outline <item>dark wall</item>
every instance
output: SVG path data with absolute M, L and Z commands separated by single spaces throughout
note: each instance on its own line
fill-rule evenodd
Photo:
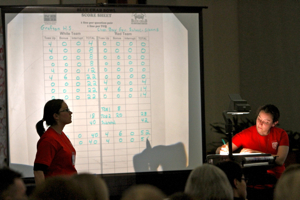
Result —
M 287 130 L 300 131 L 300 126 L 298 121 L 300 118 L 299 108 L 300 96 L 300 48 L 300 1 L 289 1 L 277 0 L 275 1 L 238 1 L 238 16 L 239 38 L 240 76 L 240 87 L 242 96 L 251 104 L 253 109 L 257 109 L 258 106 L 269 103 L 277 105 L 281 112 L 281 117 L 279 121 L 279 126 Z M 251 112 L 253 117 L 255 112 Z

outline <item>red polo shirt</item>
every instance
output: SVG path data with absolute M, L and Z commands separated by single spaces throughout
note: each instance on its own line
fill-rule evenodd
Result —
M 39 140 L 37 144 L 37 149 L 36 158 L 34 163 L 47 165 L 48 167 L 47 171 L 44 173 L 46 178 L 47 177 L 59 175 L 71 175 L 77 172 L 75 168 L 75 158 L 76 152 L 73 146 L 70 141 L 64 133 L 58 134 L 53 128 L 49 128 L 42 136 Z

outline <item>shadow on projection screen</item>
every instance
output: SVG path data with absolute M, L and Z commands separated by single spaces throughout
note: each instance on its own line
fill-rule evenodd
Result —
M 104 13 L 101 7 L 80 9 L 76 7 L 26 7 L 18 12 L 11 8 L 2 8 L 2 15 L 5 25 L 7 84 L 8 134 L 9 142 L 9 167 L 22 172 L 25 177 L 33 177 L 33 166 L 39 137 L 35 129 L 35 124 L 42 119 L 44 104 L 51 99 L 63 99 L 72 111 L 72 123 L 65 126 L 64 131 L 76 150 L 76 168 L 79 172 L 88 172 L 96 174 L 131 173 L 136 172 L 181 170 L 192 169 L 203 162 L 203 150 L 201 97 L 202 93 L 201 88 L 200 47 L 201 13 L 174 13 L 164 7 L 161 12 L 149 12 L 147 8 L 113 7 L 107 10 L 113 11 Z

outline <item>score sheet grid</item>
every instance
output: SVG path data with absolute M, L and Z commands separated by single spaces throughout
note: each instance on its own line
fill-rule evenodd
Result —
M 146 148 L 146 140 L 151 141 L 151 100 L 149 50 L 149 38 L 148 34 L 136 36 L 120 36 L 110 35 L 102 36 L 88 32 L 82 32 L 80 36 L 72 36 L 71 32 L 61 35 L 54 33 L 44 32 L 43 36 L 45 87 L 45 96 L 46 100 L 57 98 L 65 100 L 72 112 L 72 123 L 67 125 L 64 130 L 77 152 L 75 165 L 78 172 L 104 173 L 115 173 L 134 172 L 133 161 L 133 156 Z

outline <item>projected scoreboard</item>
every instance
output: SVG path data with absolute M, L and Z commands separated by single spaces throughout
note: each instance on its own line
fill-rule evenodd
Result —
M 50 8 L 46 7 L 38 8 L 26 7 L 18 12 L 4 10 L 7 66 L 9 160 L 11 168 L 22 169 L 25 177 L 32 176 L 32 168 L 36 152 L 36 144 L 39 138 L 34 126 L 43 116 L 43 109 L 46 102 L 51 99 L 64 99 L 72 112 L 72 122 L 63 129 L 77 151 L 75 167 L 79 172 L 89 172 L 98 174 L 135 172 L 135 164 L 141 167 L 140 171 L 159 170 L 179 170 L 190 169 L 202 162 L 201 107 L 200 72 L 199 13 L 176 13 L 120 12 L 123 8 L 113 13 L 77 12 L 78 8 L 68 7 Z M 147 166 L 156 161 L 150 161 L 158 151 L 159 156 L 165 155 L 172 167 L 159 163 L 156 169 L 142 168 L 147 159 Z M 172 154 L 168 153 L 168 149 L 176 147 Z M 86 12 L 94 8 L 86 8 Z M 140 159 L 134 160 L 135 155 Z
M 97 169 L 97 173 L 127 172 L 133 170 L 132 157 L 146 148 L 146 140 L 152 141 L 151 92 L 149 33 L 145 32 L 140 33 L 132 32 L 128 33 L 123 29 L 119 32 L 112 28 L 108 29 L 101 28 L 102 32 L 92 31 L 88 32 L 76 31 L 43 32 L 43 46 L 45 85 L 45 99 L 51 99 L 60 98 L 66 101 L 73 112 L 73 124 L 67 126 L 65 131 L 72 141 L 77 151 L 76 168 L 85 170 L 89 162 L 89 168 Z

